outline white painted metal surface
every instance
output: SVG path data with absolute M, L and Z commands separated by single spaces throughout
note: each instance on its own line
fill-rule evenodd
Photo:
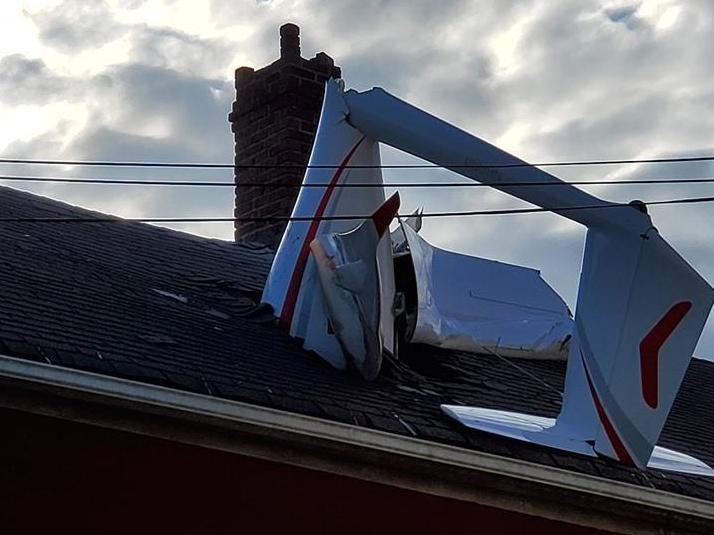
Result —
M 328 320 L 345 354 L 364 379 L 373 380 L 380 371 L 384 340 L 394 338 L 392 308 L 395 296 L 393 263 L 391 257 L 391 243 L 387 231 L 400 206 L 399 194 L 395 193 L 371 217 L 350 232 L 319 235 L 310 245 L 316 265 Z M 380 256 L 387 259 L 386 263 L 379 263 Z M 382 327 L 386 322 L 386 333 Z M 384 323 L 381 318 L 388 318 Z
M 510 184 L 529 182 L 562 184 L 561 180 L 470 134 L 399 99 L 380 88 L 376 88 L 361 93 L 351 90 L 344 94 L 344 100 L 349 110 L 349 123 L 369 137 L 478 181 L 490 184 L 495 188 L 544 208 L 559 209 L 558 213 L 584 225 L 625 226 L 648 225 L 649 217 L 627 206 L 617 205 L 597 198 L 575 187 L 559 186 L 518 187 Z M 583 209 L 584 205 L 593 209 Z M 596 208 L 610 207 L 604 210 Z
M 381 170 L 377 167 L 365 168 L 348 168 L 344 166 L 380 166 L 379 145 L 346 122 L 347 109 L 343 99 L 341 82 L 331 81 L 327 86 L 322 112 L 309 165 L 335 166 L 331 168 L 309 168 L 302 183 L 324 185 L 325 187 L 301 188 L 292 213 L 293 217 L 323 217 L 352 215 L 361 216 L 374 212 L 385 200 L 384 188 L 335 188 L 339 184 L 382 184 Z M 318 235 L 350 231 L 362 222 L 362 218 L 350 220 L 321 220 L 289 222 L 278 249 L 263 294 L 262 301 L 271 305 L 282 327 L 293 336 L 304 340 L 304 348 L 314 351 L 336 368 L 345 370 L 347 362 L 338 340 L 330 331 L 314 261 L 310 253 L 309 245 Z M 392 350 L 392 338 L 385 338 L 386 348 Z
M 496 352 L 505 356 L 532 358 L 566 359 L 574 325 L 566 304 L 560 297 L 541 277 L 537 270 L 447 251 L 433 246 L 423 239 L 408 225 L 402 225 L 402 231 L 406 237 L 415 271 L 418 307 L 416 324 L 411 341 L 441 347 L 478 353 Z
M 402 252 L 407 249 L 406 236 L 401 227 L 403 225 L 408 225 L 417 233 L 422 229 L 423 219 L 422 215 L 423 211 L 421 208 L 414 211 L 410 216 L 400 219 L 400 224 L 391 234 L 392 248 L 395 253 Z
M 640 467 L 646 466 L 677 393 L 714 300 L 714 293 L 709 285 L 665 242 L 654 228 L 650 228 L 639 234 L 593 228 L 588 232 L 578 297 L 574 342 L 570 355 L 560 423 L 571 428 L 576 427 L 595 441 L 595 451 Z
M 597 458 L 598 454 L 592 445 L 584 440 L 576 439 L 561 426 L 556 426 L 556 419 L 491 409 L 450 405 L 441 405 L 442 409 L 446 414 L 468 427 L 478 430 L 496 434 L 523 441 L 568 451 Z M 656 445 L 647 464 L 647 468 L 704 476 L 714 476 L 714 470 L 705 463 L 689 455 L 665 448 Z

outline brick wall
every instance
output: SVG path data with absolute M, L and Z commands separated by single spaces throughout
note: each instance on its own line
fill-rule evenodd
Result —
M 309 60 L 301 58 L 299 28 L 293 24 L 285 24 L 280 29 L 280 58 L 268 66 L 256 71 L 249 67 L 241 67 L 235 71 L 236 100 L 228 117 L 235 139 L 235 165 L 266 165 L 301 166 L 307 164 L 312 146 L 322 104 L 325 81 L 331 77 L 340 78 L 340 69 L 324 51 Z M 305 169 L 235 169 L 235 217 L 290 216 L 298 191 L 297 187 L 283 188 L 255 186 L 240 187 L 244 184 L 300 184 Z M 235 239 L 256 241 L 276 248 L 285 227 L 286 222 L 235 222 Z

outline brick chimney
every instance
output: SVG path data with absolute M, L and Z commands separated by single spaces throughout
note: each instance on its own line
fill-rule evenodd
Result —
M 236 100 L 228 117 L 235 140 L 235 165 L 302 166 L 308 162 L 323 100 L 324 84 L 330 78 L 340 78 L 341 72 L 330 57 L 322 51 L 309 61 L 300 56 L 300 31 L 298 26 L 288 23 L 280 27 L 280 59 L 257 71 L 249 67 L 240 67 L 235 72 Z M 301 184 L 304 169 L 235 169 L 235 217 L 289 216 L 297 196 L 298 188 L 240 187 L 244 183 L 270 184 L 274 183 Z M 235 222 L 235 239 L 260 242 L 276 248 L 286 225 L 286 222 Z

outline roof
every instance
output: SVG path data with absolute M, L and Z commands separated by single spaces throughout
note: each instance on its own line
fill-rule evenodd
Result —
M 0 222 L 0 354 L 254 404 L 515 458 L 714 501 L 714 481 L 708 478 L 627 468 L 605 459 L 592 459 L 463 428 L 440 411 L 440 403 L 465 404 L 519 411 L 554 417 L 558 414 L 565 367 L 563 362 L 513 359 L 412 346 L 399 362 L 388 362 L 378 379 L 370 384 L 335 370 L 273 326 L 272 315 L 255 305 L 272 260 L 272 251 L 257 244 L 224 242 L 134 222 L 50 223 L 26 222 Z M 714 363 L 693 359 L 659 444 L 689 453 L 714 466 L 714 431 L 709 410 L 714 400 Z M 0 186 L 0 209 L 8 218 L 91 217 L 99 214 L 20 191 Z

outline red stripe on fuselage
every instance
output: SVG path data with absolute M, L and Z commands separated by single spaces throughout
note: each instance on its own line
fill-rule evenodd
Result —
M 584 356 L 581 349 L 581 356 L 586 377 L 588 384 L 595 406 L 598 416 L 612 446 L 620 462 L 629 466 L 636 466 L 628 451 L 609 418 L 598 396 L 591 379 Z
M 313 219 L 310 224 L 309 228 L 301 247 L 296 263 L 286 294 L 279 321 L 279 325 L 284 329 L 289 331 L 293 318 L 301 284 L 309 255 L 309 250 L 310 243 L 314 240 L 321 221 L 320 219 Z M 323 217 L 333 191 L 343 172 L 346 166 L 365 137 L 363 136 L 351 149 L 339 165 L 325 190 L 316 210 L 314 217 L 318 218 Z
M 692 303 L 688 301 L 682 301 L 672 306 L 668 311 L 647 334 L 639 344 L 641 372 L 642 395 L 647 405 L 653 409 L 658 408 L 658 397 L 659 385 L 658 376 L 659 350 L 692 307 Z

